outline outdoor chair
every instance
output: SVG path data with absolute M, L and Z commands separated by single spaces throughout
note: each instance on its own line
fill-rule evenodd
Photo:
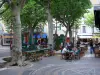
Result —
M 65 60 L 69 60 L 68 59 L 72 60 L 73 58 L 72 52 L 66 52 L 65 55 Z
M 80 50 L 77 50 L 77 52 L 75 52 L 74 57 L 74 59 L 80 59 Z
M 94 51 L 95 57 L 99 57 L 100 56 L 100 52 L 99 48 L 96 48 Z

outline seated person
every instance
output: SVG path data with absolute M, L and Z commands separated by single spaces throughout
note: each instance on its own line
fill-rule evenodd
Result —
M 72 50 L 73 46 L 73 43 L 71 42 L 67 42 L 66 46 L 68 50 Z
M 64 47 L 61 53 L 62 55 L 62 60 L 64 58 L 65 54 L 67 51 L 66 47 L 65 49 Z
M 80 50 L 78 48 L 74 47 L 72 50 L 74 51 L 74 55 L 75 55 L 79 54 Z

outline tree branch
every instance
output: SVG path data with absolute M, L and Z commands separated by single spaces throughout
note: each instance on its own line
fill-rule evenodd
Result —
M 40 0 L 34 0 L 34 1 L 42 6 L 44 6 L 43 3 L 42 4 Z
M 64 19 L 60 18 L 59 22 L 60 21 L 67 29 L 67 26 L 64 21 Z
M 21 0 L 21 5 L 20 3 L 21 7 L 22 8 L 23 8 L 26 2 L 26 0 Z
M 8 22 L 12 19 L 9 19 L 13 16 L 9 16 L 7 20 L 6 21 Z
M 0 5 L 0 9 L 2 7 L 5 2 L 5 0 L 3 0 L 3 1 Z
M 8 6 L 4 11 L 0 12 L 0 16 L 1 15 L 6 12 L 9 8 L 11 6 Z
M 47 9 L 47 6 L 43 4 L 46 2 L 39 0 L 34 0 L 36 3 L 40 5 L 46 9 Z M 47 0 L 47 1 L 48 1 L 49 0 Z
M 74 20 L 72 20 L 72 22 L 70 26 L 70 27 L 74 26 Z

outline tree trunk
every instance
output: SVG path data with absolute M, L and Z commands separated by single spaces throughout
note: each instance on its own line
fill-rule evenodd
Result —
M 57 34 L 57 20 L 56 23 L 56 27 L 55 34 Z
M 13 30 L 14 32 L 13 37 L 14 35 L 13 40 L 13 46 L 12 50 L 13 54 L 12 52 L 13 56 L 12 54 L 12 60 L 13 64 L 17 64 L 16 63 L 19 65 L 22 65 L 21 61 L 22 59 L 22 47 L 21 34 L 21 27 L 20 14 L 20 6 L 18 6 L 18 5 L 13 3 L 11 6 L 12 16 L 12 18 L 13 22 L 12 20 L 13 24 Z
M 64 42 L 64 46 L 66 46 L 66 38 L 68 33 L 68 29 L 66 29 L 65 38 Z
M 31 44 L 33 44 L 33 33 L 34 29 L 33 31 L 32 27 L 30 27 L 29 36 L 31 40 Z
M 52 18 L 49 7 L 47 10 L 48 18 L 48 33 L 49 31 L 48 35 L 49 33 L 48 39 L 48 43 L 52 45 L 52 50 L 53 48 L 53 25 L 52 21 L 53 23 Z
M 72 31 L 70 27 L 69 29 L 69 37 L 71 42 L 73 43 Z
M 74 46 L 77 42 L 77 39 L 76 41 L 77 37 L 77 28 L 75 28 L 75 39 Z
M 92 36 L 94 33 L 94 24 L 92 27 Z

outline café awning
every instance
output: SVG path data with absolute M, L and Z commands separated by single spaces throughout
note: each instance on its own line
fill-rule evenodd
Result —
M 92 38 L 92 36 L 79 36 L 79 38 L 87 39 L 88 38 Z
M 100 38 L 100 36 L 94 36 L 91 38 Z

